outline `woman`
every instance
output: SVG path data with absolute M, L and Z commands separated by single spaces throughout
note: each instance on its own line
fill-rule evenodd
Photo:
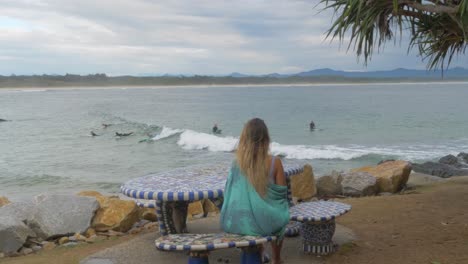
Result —
M 273 263 L 281 263 L 280 254 L 285 227 L 289 221 L 289 209 L 287 199 L 287 187 L 281 160 L 269 155 L 270 140 L 268 130 L 263 120 L 255 117 L 245 125 L 241 134 L 236 154 L 236 159 L 233 163 L 225 186 L 224 203 L 221 213 L 221 226 L 225 232 L 246 235 L 266 236 L 271 235 L 278 236 L 278 242 L 272 243 Z

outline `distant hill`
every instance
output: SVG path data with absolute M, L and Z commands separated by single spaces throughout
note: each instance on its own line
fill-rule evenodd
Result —
M 231 77 L 241 78 L 246 77 L 261 77 L 284 78 L 297 76 L 298 77 L 334 77 L 332 76 L 351 78 L 386 78 L 384 79 L 393 78 L 433 78 L 442 79 L 442 71 L 438 70 L 434 71 L 418 70 L 400 68 L 392 70 L 384 71 L 347 71 L 335 70 L 327 68 L 323 68 L 294 74 L 282 74 L 274 73 L 263 75 L 257 75 L 259 76 L 236 73 L 228 75 Z M 445 70 L 443 74 L 444 78 L 468 78 L 468 69 L 458 67 L 447 70 Z

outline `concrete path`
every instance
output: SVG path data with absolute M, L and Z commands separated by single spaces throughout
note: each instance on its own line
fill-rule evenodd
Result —
M 80 262 L 80 264 L 120 264 L 137 263 L 141 264 L 152 263 L 165 264 L 186 263 L 188 258 L 186 253 L 182 252 L 164 252 L 155 249 L 154 242 L 160 233 L 150 233 L 141 235 L 136 238 L 92 255 Z M 306 255 L 301 252 L 301 241 L 299 237 L 294 238 L 285 238 L 284 247 L 282 252 L 285 263 L 293 263 L 302 264 L 300 263 L 316 264 L 323 263 L 322 258 L 311 255 Z M 188 227 L 191 232 L 202 233 L 211 233 L 220 232 L 219 225 L 219 217 L 212 217 L 188 222 Z M 210 255 L 210 263 L 240 263 L 240 249 L 224 249 L 213 251 Z M 342 226 L 337 225 L 334 241 L 340 245 L 353 241 L 355 237 L 352 231 Z

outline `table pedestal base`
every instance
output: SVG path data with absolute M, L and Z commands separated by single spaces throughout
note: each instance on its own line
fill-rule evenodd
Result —
M 188 263 L 189 264 L 209 264 L 208 255 L 210 254 L 207 252 L 202 251 L 200 252 L 190 252 Z
M 189 202 L 185 201 L 166 202 L 160 201 L 156 201 L 156 212 L 158 220 L 160 227 L 160 231 L 161 235 L 187 233 L 187 227 L 186 223 L 188 210 L 188 206 Z
M 255 246 L 251 246 L 253 247 L 243 248 L 242 251 L 241 260 L 241 264 L 263 264 L 261 252 L 261 247 Z
M 311 254 L 326 255 L 331 253 L 335 251 L 335 246 L 332 240 L 335 230 L 335 220 L 331 220 L 326 222 L 306 222 L 301 225 L 300 233 L 302 237 L 303 241 L 303 249 L 305 253 Z

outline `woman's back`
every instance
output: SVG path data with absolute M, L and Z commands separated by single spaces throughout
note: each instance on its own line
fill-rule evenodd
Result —
M 285 227 L 289 220 L 289 209 L 287 199 L 287 187 L 274 183 L 276 182 L 274 170 L 275 158 L 272 156 L 271 163 L 268 175 L 269 182 L 264 197 L 259 194 L 239 167 L 236 161 L 233 162 L 225 187 L 224 202 L 221 214 L 221 222 L 222 228 L 225 232 L 248 235 L 282 235 Z

